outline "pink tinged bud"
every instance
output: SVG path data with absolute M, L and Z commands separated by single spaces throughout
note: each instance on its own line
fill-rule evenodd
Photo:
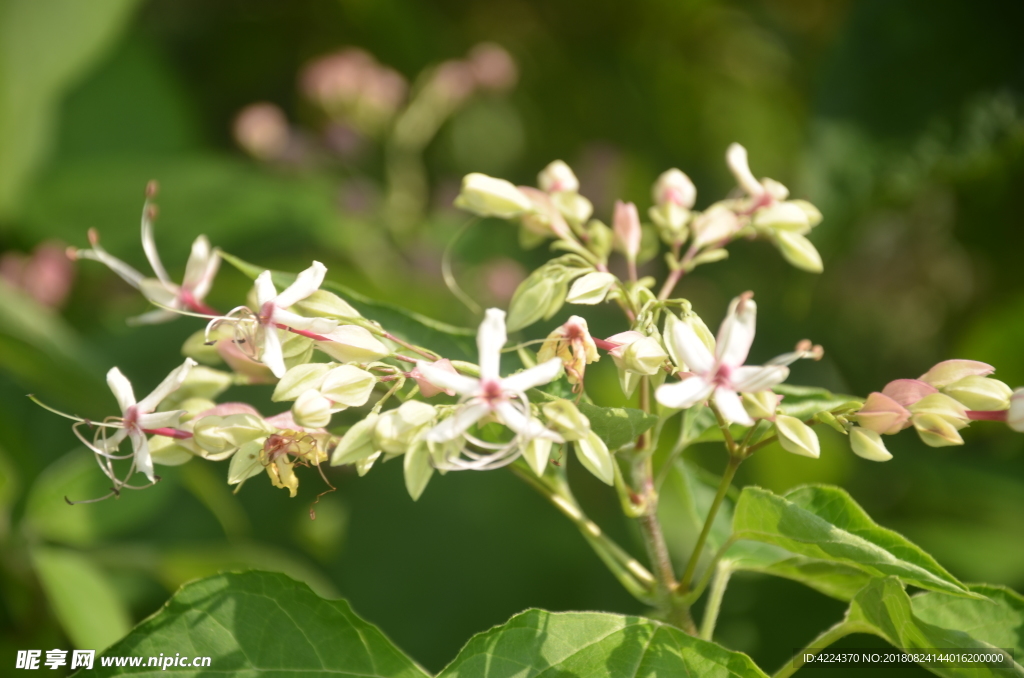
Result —
M 427 398 L 432 397 L 442 392 L 450 396 L 454 396 L 455 392 L 450 389 L 442 389 L 435 386 L 426 379 L 421 373 L 418 366 L 411 371 L 410 375 L 418 384 L 421 394 Z M 453 374 L 459 374 L 449 359 L 441 359 L 433 363 L 433 366 L 437 368 Z
M 290 139 L 290 131 L 286 117 L 279 107 L 270 103 L 257 103 L 246 107 L 236 116 L 233 126 L 233 133 L 236 141 L 241 148 L 257 159 L 266 160 L 280 157 L 288 147 Z
M 856 415 L 857 419 L 861 426 L 879 434 L 894 434 L 901 430 L 908 425 L 911 413 L 901 404 L 887 395 L 875 391 L 869 395 L 864 405 Z
M 696 199 L 696 188 L 690 178 L 680 170 L 673 168 L 660 175 L 652 191 L 654 202 L 659 205 L 673 204 L 689 210 L 694 206 Z
M 983 362 L 970 360 L 954 359 L 944 361 L 937 364 L 920 377 L 920 381 L 924 382 L 936 388 L 942 388 L 969 376 L 986 376 L 994 373 L 995 368 Z
M 476 82 L 481 88 L 498 92 L 510 90 L 514 87 L 518 79 L 518 69 L 515 61 L 508 51 L 498 45 L 491 43 L 482 43 L 475 46 L 468 55 L 469 64 Z
M 920 380 L 910 379 L 899 379 L 891 382 L 883 389 L 882 394 L 887 396 L 904 407 L 908 407 L 924 397 L 938 392 L 938 390 L 933 386 Z
M 850 430 L 849 435 L 852 451 L 862 458 L 872 461 L 882 462 L 890 460 L 892 456 L 886 448 L 878 432 L 865 428 L 859 427 L 855 427 Z
M 1017 388 L 1011 397 L 1006 421 L 1009 427 L 1014 430 L 1020 432 L 1024 432 L 1024 388 Z
M 642 232 L 636 204 L 616 201 L 614 214 L 613 229 L 618 247 L 629 260 L 634 260 L 639 252 L 641 245 Z
M 570 167 L 563 160 L 555 160 L 545 167 L 538 175 L 538 185 L 540 189 L 548 193 L 568 191 L 575 192 L 579 190 L 579 183 L 577 178 Z

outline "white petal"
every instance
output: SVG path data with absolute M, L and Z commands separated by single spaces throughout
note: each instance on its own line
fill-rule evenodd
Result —
M 753 421 L 743 406 L 740 398 L 735 391 L 720 387 L 715 390 L 713 398 L 715 404 L 726 421 L 733 423 L 749 426 L 754 425 Z
M 117 401 L 123 413 L 136 404 L 135 398 L 131 384 L 118 368 L 114 367 L 109 370 L 107 374 L 107 382 Z
M 311 267 L 299 273 L 295 280 L 290 286 L 280 293 L 275 301 L 275 305 L 280 308 L 287 308 L 299 301 L 309 296 L 318 289 L 323 282 L 327 269 L 323 264 L 314 260 Z
M 756 392 L 771 388 L 785 381 L 789 374 L 789 368 L 781 365 L 769 365 L 764 367 L 753 366 L 745 366 L 737 368 L 731 372 L 729 381 L 735 390 L 741 392 Z
M 257 304 L 260 308 L 256 310 L 259 311 L 267 302 L 274 301 L 278 295 L 275 287 L 272 281 L 272 274 L 269 270 L 265 270 L 255 279 L 254 283 L 256 294 Z
M 716 356 L 719 362 L 732 368 L 742 366 L 746 360 L 755 335 L 756 317 L 756 303 L 748 297 L 738 297 L 732 301 L 726 317 L 721 324 L 717 338 L 716 349 Z
M 136 469 L 146 475 L 150 482 L 156 482 L 152 459 L 149 450 L 148 441 L 145 434 L 138 430 L 134 430 L 129 433 L 133 445 Z
M 501 350 L 506 342 L 507 338 L 505 323 L 505 312 L 499 309 L 487 309 L 485 317 L 478 330 L 477 343 L 479 356 L 480 376 L 482 380 L 499 378 L 500 373 L 500 362 Z
M 178 388 L 179 388 L 187 377 L 189 372 L 197 363 L 192 358 L 187 358 L 182 365 L 171 372 L 151 393 L 138 403 L 138 408 L 141 413 L 146 413 L 153 412 L 163 399 Z
M 439 389 L 453 391 L 460 395 L 471 395 L 477 392 L 480 386 L 479 380 L 439 368 L 430 363 L 423 361 L 417 361 L 417 367 L 423 378 Z
M 213 251 L 205 235 L 200 235 L 193 243 L 190 256 L 187 262 L 182 287 L 190 291 L 197 300 L 204 299 L 211 287 L 221 261 L 219 253 Z
M 558 378 L 562 371 L 563 364 L 560 358 L 554 358 L 545 362 L 508 377 L 502 380 L 502 386 L 503 390 L 521 393 L 531 388 L 548 383 Z
M 707 399 L 714 389 L 714 384 L 710 383 L 702 377 L 696 375 L 687 378 L 680 382 L 671 384 L 663 384 L 656 390 L 655 395 L 658 402 L 667 407 L 678 409 L 688 408 Z
M 673 324 L 673 332 L 669 339 L 676 354 L 692 372 L 706 374 L 712 370 L 715 360 L 711 353 L 688 323 L 679 321 Z
M 149 205 L 148 201 L 143 211 L 141 226 L 141 231 L 142 243 L 145 254 L 154 272 L 159 280 L 167 285 L 172 283 L 159 257 L 156 247 L 154 238 L 152 221 L 149 217 Z
M 490 408 L 487 404 L 480 402 L 470 402 L 465 405 L 453 416 L 444 420 L 427 433 L 426 439 L 431 442 L 446 442 L 454 439 L 461 435 L 470 427 L 490 412 Z
M 727 163 L 737 182 L 751 197 L 760 197 L 764 191 L 763 187 L 750 170 L 748 162 L 748 155 L 746 149 L 738 143 L 734 143 L 729 146 L 726 156 Z
M 264 339 L 261 360 L 271 371 L 279 379 L 283 377 L 286 371 L 283 356 L 281 341 L 276 329 L 272 327 L 266 327 L 264 331 Z
M 534 418 L 528 418 L 518 409 L 508 401 L 498 402 L 494 407 L 495 411 L 502 423 L 512 430 L 528 439 L 540 437 L 562 442 L 562 438 L 548 429 L 538 420 Z
M 302 316 L 290 311 L 275 307 L 272 317 L 272 322 L 282 324 L 300 330 L 308 331 L 317 334 L 324 335 L 330 333 L 339 326 L 337 320 L 326 318 L 314 318 Z
M 182 410 L 172 410 L 174 411 L 157 412 L 140 414 L 137 421 L 139 428 L 148 430 L 162 428 L 177 428 L 180 424 L 180 418 L 183 412 Z
M 124 262 L 114 257 L 107 252 L 98 243 L 88 250 L 77 250 L 76 256 L 79 258 L 90 259 L 104 264 L 128 283 L 134 287 L 138 288 L 144 276 L 139 272 Z

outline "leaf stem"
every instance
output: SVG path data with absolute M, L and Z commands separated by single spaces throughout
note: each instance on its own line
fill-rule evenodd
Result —
M 700 630 L 700 638 L 711 641 L 717 621 L 722 600 L 732 573 L 732 568 L 726 563 L 720 561 L 715 567 L 715 573 L 713 583 L 708 597 Z
M 805 664 L 804 655 L 816 655 L 826 648 L 845 636 L 858 631 L 844 620 L 829 628 L 813 640 L 803 649 L 773 674 L 772 678 L 788 678 Z
M 732 480 L 742 460 L 738 455 L 730 454 L 729 462 L 723 475 L 717 492 L 709 511 L 702 530 L 695 545 L 684 573 L 680 581 L 679 589 L 683 594 L 687 593 L 698 563 L 705 543 L 709 535 L 717 513 L 731 485 Z

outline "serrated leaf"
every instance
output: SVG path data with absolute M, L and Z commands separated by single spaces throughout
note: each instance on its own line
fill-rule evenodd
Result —
M 928 554 L 900 534 L 877 525 L 857 503 L 842 488 L 820 485 L 811 485 L 793 489 L 781 497 L 759 487 L 745 487 L 735 509 L 733 529 L 735 539 L 748 539 L 777 545 L 797 555 L 853 566 L 875 577 L 896 576 L 906 583 L 923 588 L 972 597 L 979 597 L 945 570 Z
M 832 411 L 842 409 L 853 409 L 862 402 L 858 397 L 849 395 L 833 393 L 823 388 L 781 384 L 773 387 L 773 391 L 784 396 L 777 409 L 780 413 L 803 420 L 809 419 L 819 412 Z
M 394 645 L 375 627 L 359 618 L 344 600 L 326 600 L 317 596 L 308 586 L 279 573 L 247 572 L 220 575 L 185 585 L 158 611 L 103 654 L 114 656 L 156 656 L 172 647 L 183 655 L 211 657 L 210 668 L 219 673 L 234 675 L 325 675 L 367 678 L 423 678 L 428 675 Z M 153 672 L 152 668 L 127 669 L 102 666 L 98 658 L 92 671 L 81 672 L 79 676 L 106 676 Z M 176 669 L 175 676 L 195 676 L 208 673 L 210 669 Z
M 48 547 L 36 547 L 31 552 L 32 560 L 47 598 L 62 627 L 76 647 L 100 649 L 106 647 L 127 633 L 131 626 L 130 616 L 109 577 L 84 554 L 72 550 Z
M 539 610 L 529 610 L 512 618 L 509 622 L 474 637 L 438 678 L 533 678 L 539 676 L 613 676 L 617 678 L 649 678 L 675 676 L 700 676 L 704 678 L 749 678 L 766 676 L 748 656 L 690 636 L 676 628 L 646 618 L 600 613 L 551 613 Z
M 945 627 L 930 623 L 915 614 L 915 608 L 899 580 L 893 576 L 873 580 L 854 597 L 844 623 L 852 632 L 865 632 L 880 636 L 895 647 L 912 651 L 917 650 L 992 650 L 995 646 L 955 627 Z M 922 664 L 937 675 L 949 678 L 958 678 L 990 676 L 1024 676 L 1024 669 L 1017 662 L 1005 668 L 973 666 L 959 666 L 937 663 Z M 968 601 L 980 606 L 987 601 Z M 928 594 L 941 596 L 948 599 L 952 597 L 941 594 Z
M 472 360 L 476 353 L 475 342 L 476 330 L 455 326 L 435 320 L 393 304 L 373 300 L 348 287 L 328 280 L 323 283 L 321 288 L 335 293 L 352 306 L 363 316 L 379 323 L 388 331 L 401 338 L 434 351 L 451 360 Z M 227 253 L 222 253 L 222 258 L 247 276 L 254 279 L 265 269 L 247 262 Z M 281 290 L 295 280 L 295 275 L 276 271 L 272 273 L 275 286 Z

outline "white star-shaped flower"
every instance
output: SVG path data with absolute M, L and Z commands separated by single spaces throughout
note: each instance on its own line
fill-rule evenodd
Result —
M 711 397 L 724 418 L 730 422 L 749 426 L 754 423 L 742 404 L 738 392 L 756 392 L 771 388 L 785 380 L 789 373 L 788 367 L 775 361 L 764 366 L 750 366 L 744 365 L 755 335 L 756 306 L 748 293 L 733 300 L 718 333 L 715 354 L 711 353 L 688 323 L 676 323 L 669 338 L 676 355 L 690 370 L 690 375 L 678 383 L 661 385 L 656 392 L 656 400 L 667 407 L 682 409 L 691 407 Z M 803 355 L 794 353 L 779 358 L 790 362 Z
M 506 378 L 500 376 L 499 367 L 501 350 L 506 342 L 505 312 L 498 309 L 488 309 L 478 332 L 477 341 L 479 355 L 480 377 L 476 378 L 455 374 L 423 361 L 416 363 L 421 375 L 438 389 L 450 390 L 463 397 L 463 403 L 455 415 L 443 421 L 426 434 L 429 442 L 444 442 L 456 439 L 483 417 L 492 414 L 502 423 L 527 440 L 538 437 L 558 438 L 555 434 L 529 415 L 529 403 L 524 391 L 555 380 L 562 373 L 562 360 L 554 358 Z

